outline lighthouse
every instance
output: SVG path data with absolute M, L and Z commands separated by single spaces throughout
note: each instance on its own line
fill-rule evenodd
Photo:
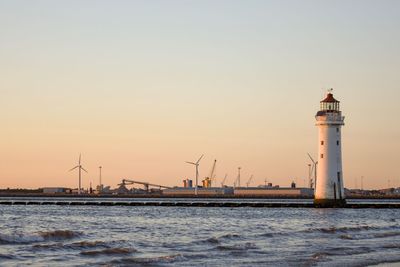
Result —
M 342 145 L 341 138 L 341 128 L 344 124 L 344 118 L 340 110 L 340 102 L 333 97 L 332 90 L 331 88 L 324 99 L 320 103 L 320 109 L 315 116 L 318 129 L 318 163 L 314 203 L 316 206 L 323 207 L 340 207 L 345 205 L 344 185 L 343 181 L 342 160 L 342 156 L 341 149 Z

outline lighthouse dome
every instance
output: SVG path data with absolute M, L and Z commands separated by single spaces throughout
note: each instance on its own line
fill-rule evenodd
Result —
M 336 100 L 331 92 L 329 92 L 324 100 L 320 101 L 320 112 L 324 112 L 322 113 L 329 112 L 339 112 L 340 110 L 340 101 Z
M 328 93 L 325 99 L 319 102 L 323 103 L 321 102 L 330 103 L 337 103 L 341 102 L 339 101 L 334 98 L 332 93 Z

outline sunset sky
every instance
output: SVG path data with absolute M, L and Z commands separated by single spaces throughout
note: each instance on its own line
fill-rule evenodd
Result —
M 200 177 L 207 176 L 216 158 L 218 186 L 226 172 L 228 185 L 236 178 L 238 165 L 242 167 L 242 185 L 253 174 L 253 186 L 263 184 L 264 180 L 287 187 L 293 179 L 302 187 L 308 174 L 308 153 L 317 155 L 317 130 L 314 116 L 327 89 L 333 87 L 335 97 L 340 101 L 346 124 L 342 131 L 344 176 L 345 186 L 349 188 L 360 187 L 360 177 L 364 175 L 364 188 L 383 188 L 400 185 L 400 14 L 400 1 L 243 1 L 228 0 L 174 1 L 43 1 L 0 0 L 0 116 L 1 120 L 0 157 L 0 188 L 35 188 L 47 186 L 77 187 L 77 173 L 67 171 L 77 164 L 78 158 L 82 152 L 83 165 L 90 173 L 83 175 L 83 185 L 98 184 L 98 165 L 103 166 L 103 182 L 113 188 L 124 178 L 170 185 L 181 185 L 184 178 L 194 178 L 194 166 L 184 163 L 205 155 L 200 165 Z

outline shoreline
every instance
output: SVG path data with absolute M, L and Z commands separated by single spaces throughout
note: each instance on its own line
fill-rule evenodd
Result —
M 57 193 L 53 194 L 35 193 L 0 193 L 0 197 L 5 198 L 21 197 L 42 198 L 44 197 L 49 198 L 90 198 L 94 199 L 103 198 L 117 198 L 136 199 L 140 198 L 167 199 L 230 199 L 313 199 L 313 197 L 305 196 L 282 195 L 260 196 L 246 196 L 224 195 L 197 195 L 199 196 L 191 195 L 165 195 L 139 194 L 135 195 L 131 194 L 122 194 L 118 195 L 106 194 L 71 194 Z M 346 199 L 359 200 L 400 200 L 400 196 L 346 196 Z
M 19 199 L 15 200 L 0 200 L 0 206 L 12 206 L 16 205 L 23 206 L 37 205 L 44 206 L 152 206 L 175 207 L 219 207 L 236 208 L 241 207 L 264 208 L 339 208 L 362 209 L 400 209 L 400 203 L 348 203 L 337 206 L 323 206 L 309 202 L 284 202 L 238 201 L 206 201 L 202 200 L 196 201 L 192 201 L 189 199 L 182 201 L 167 200 L 163 201 L 146 200 L 136 201 L 88 201 L 77 199 L 69 201 L 67 200 L 47 200 L 42 199 L 32 200 L 26 200 Z

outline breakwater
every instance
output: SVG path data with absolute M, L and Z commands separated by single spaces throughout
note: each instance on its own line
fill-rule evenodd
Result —
M 229 201 L 228 202 L 222 201 L 68 201 L 64 200 L 60 201 L 54 200 L 51 201 L 47 200 L 43 201 L 31 200 L 0 200 L 0 205 L 48 205 L 71 206 L 155 206 L 178 207 L 226 207 L 230 208 L 239 207 L 268 208 L 320 208 L 312 203 L 294 203 L 286 202 L 288 203 L 280 202 L 260 202 L 248 201 L 244 202 L 236 201 L 235 202 Z M 347 203 L 343 208 L 363 209 L 368 208 L 385 208 L 396 209 L 400 208 L 400 203 Z

